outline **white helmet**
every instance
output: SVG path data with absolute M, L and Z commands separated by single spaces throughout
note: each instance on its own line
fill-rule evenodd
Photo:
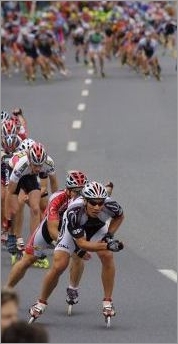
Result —
M 23 140 L 20 145 L 19 150 L 22 151 L 23 150 L 28 151 L 30 148 L 35 142 L 33 139 L 29 138 L 24 140 Z
M 1 111 L 1 123 L 2 123 L 7 120 L 10 119 L 10 115 L 5 111 Z
M 82 191 L 82 196 L 87 199 L 106 199 L 108 196 L 107 191 L 105 187 L 105 186 L 100 183 L 93 181 L 94 182 L 90 182 L 85 185 Z

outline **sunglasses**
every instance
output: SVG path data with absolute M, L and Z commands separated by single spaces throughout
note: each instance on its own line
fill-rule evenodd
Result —
M 100 206 L 104 205 L 105 200 L 97 201 L 90 199 L 91 200 L 87 200 L 89 204 L 90 203 L 92 206 L 96 206 L 96 205 Z
M 40 167 L 40 169 L 43 165 L 43 163 L 39 164 L 40 163 L 35 163 L 29 160 L 32 166 L 36 167 Z
M 78 192 L 76 193 L 81 192 L 82 188 L 76 188 L 78 187 L 74 188 L 69 188 L 70 191 L 76 192 Z
M 19 112 L 13 112 L 13 115 L 16 116 L 21 115 L 21 113 Z

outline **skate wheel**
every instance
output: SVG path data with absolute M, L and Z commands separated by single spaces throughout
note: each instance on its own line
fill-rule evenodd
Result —
M 105 318 L 106 326 L 108 329 L 110 327 L 111 323 L 111 317 L 110 316 L 106 316 Z
M 31 317 L 28 323 L 28 324 L 32 324 L 35 320 L 35 317 Z
M 68 305 L 68 312 L 67 312 L 69 316 L 72 314 L 72 305 Z

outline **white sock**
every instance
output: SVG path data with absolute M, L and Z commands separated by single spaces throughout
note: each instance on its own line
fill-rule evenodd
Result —
M 78 290 L 78 287 L 74 287 L 70 285 L 69 286 L 68 288 L 75 290 Z

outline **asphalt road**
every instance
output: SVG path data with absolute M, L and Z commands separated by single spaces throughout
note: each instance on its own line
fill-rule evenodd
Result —
M 65 172 L 69 169 L 80 169 L 86 171 L 89 178 L 104 182 L 112 179 L 115 186 L 113 196 L 124 208 L 125 220 L 120 230 L 119 238 L 125 242 L 125 250 L 115 255 L 117 270 L 113 300 L 118 313 L 112 320 L 111 329 L 106 329 L 101 311 L 102 289 L 100 278 L 100 263 L 94 253 L 90 262 L 86 262 L 86 267 L 80 286 L 80 303 L 76 305 L 72 316 L 68 317 L 66 312 L 65 291 L 68 281 L 68 270 L 64 273 L 58 286 L 50 298 L 48 308 L 39 321 L 47 327 L 50 335 L 50 342 L 73 343 L 176 343 L 177 324 L 176 313 L 177 307 L 176 282 L 162 274 L 159 269 L 173 270 L 177 272 L 176 257 L 176 108 L 176 83 L 175 60 L 168 56 L 161 58 L 163 77 L 162 83 L 152 79 L 146 81 L 127 67 L 121 67 L 115 59 L 106 63 L 106 78 L 102 79 L 98 76 L 88 74 L 91 68 L 86 68 L 82 64 L 76 65 L 74 59 L 74 53 L 71 49 L 67 56 L 67 62 L 72 72 L 71 77 L 65 78 L 59 75 L 49 82 L 45 82 L 40 76 L 33 86 L 26 85 L 21 74 L 9 79 L 2 75 L 2 108 L 9 110 L 16 106 L 24 107 L 31 137 L 42 141 L 55 161 L 61 188 L 64 188 Z M 38 297 L 45 271 L 31 268 L 17 287 L 21 300 L 20 318 L 28 319 L 28 308 Z M 2 284 L 4 283 L 10 268 L 10 260 L 7 252 L 2 249 Z M 27 236 L 29 214 L 26 208 L 24 228 L 24 236 Z M 66 150 L 70 141 L 76 142 L 76 152 Z M 72 125 L 75 120 L 79 121 L 81 128 L 73 130 Z M 89 90 L 88 96 L 81 96 L 82 90 Z M 78 104 L 85 104 L 85 110 L 78 110 Z M 86 85 L 86 79 L 91 79 L 91 83 Z

